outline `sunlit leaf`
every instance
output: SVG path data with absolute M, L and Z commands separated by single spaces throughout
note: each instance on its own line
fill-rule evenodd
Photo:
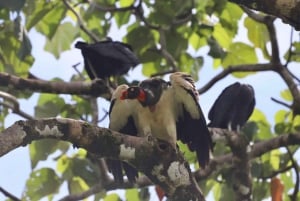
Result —
M 133 0 L 120 0 L 120 6 L 123 7 L 127 7 L 132 5 L 135 1 Z
M 281 90 L 280 94 L 283 99 L 287 101 L 292 101 L 293 99 L 293 97 L 289 89 L 287 89 L 282 91 Z
M 68 186 L 70 194 L 76 194 L 81 193 L 89 189 L 89 187 L 82 178 L 78 177 L 74 176 L 76 177 L 72 177 L 70 181 L 69 179 Z
M 137 189 L 130 189 L 126 190 L 125 194 L 126 200 L 131 201 L 139 201 L 139 193 Z
M 279 150 L 272 150 L 270 153 L 270 162 L 273 168 L 273 169 L 277 170 L 279 168 L 280 162 L 280 158 L 279 158 L 281 153 L 280 152 Z
M 215 25 L 213 33 L 213 37 L 215 38 L 222 48 L 228 49 L 232 41 L 232 39 L 228 34 L 225 29 L 221 26 L 222 25 L 218 23 L 218 24 Z
M 105 201 L 121 201 L 120 197 L 117 195 L 119 194 L 113 193 L 109 194 L 102 200 Z
M 226 68 L 229 66 L 247 64 L 253 64 L 257 63 L 258 60 L 254 48 L 244 43 L 238 42 L 231 44 L 229 48 L 228 47 L 228 52 L 224 59 L 222 63 L 224 68 Z
M 192 47 L 196 50 L 197 50 L 201 47 L 207 44 L 206 39 L 204 37 L 200 37 L 198 34 L 194 33 L 193 32 L 189 39 L 189 44 L 193 46 Z
M 248 36 L 249 40 L 253 43 L 254 47 L 260 48 L 262 50 L 263 54 L 266 59 L 270 59 L 270 56 L 267 49 L 267 44 L 269 41 L 269 32 L 266 27 L 265 24 L 261 23 L 255 21 L 249 17 L 247 17 L 244 22 L 244 24 L 247 29 Z

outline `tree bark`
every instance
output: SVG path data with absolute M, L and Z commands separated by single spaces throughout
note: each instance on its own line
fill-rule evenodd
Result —
M 300 1 L 290 0 L 229 0 L 232 2 L 237 4 L 242 5 L 248 8 L 263 12 L 267 14 L 273 15 L 282 19 L 282 21 L 288 24 L 289 24 L 297 30 L 299 31 L 300 29 Z
M 131 164 L 146 175 L 152 182 L 160 186 L 171 200 L 177 201 L 184 200 L 194 200 L 203 201 L 205 199 L 195 180 L 188 164 L 184 159 L 182 155 L 178 150 L 174 150 L 171 145 L 166 142 L 158 141 L 150 137 L 143 138 L 130 136 L 126 135 L 104 128 L 97 127 L 82 121 L 63 118 L 51 118 L 45 119 L 23 121 L 19 121 L 14 124 L 0 133 L 0 156 L 4 155 L 20 146 L 25 146 L 35 140 L 50 138 L 67 141 L 71 142 L 74 146 L 83 148 L 99 157 L 106 157 L 126 161 Z

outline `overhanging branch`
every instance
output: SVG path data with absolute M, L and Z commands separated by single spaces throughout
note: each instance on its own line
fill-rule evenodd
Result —
M 107 86 L 104 81 L 100 79 L 96 79 L 90 82 L 73 82 L 53 81 L 49 81 L 34 79 L 27 79 L 18 77 L 10 74 L 4 73 L 0 73 L 0 86 L 8 87 L 12 87 L 17 90 L 23 90 L 35 92 L 51 93 L 58 94 L 84 95 L 89 95 L 97 97 L 102 97 L 106 99 L 110 99 L 111 95 L 111 91 Z

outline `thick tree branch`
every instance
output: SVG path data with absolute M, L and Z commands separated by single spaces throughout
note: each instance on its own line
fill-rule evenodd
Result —
M 282 19 L 283 21 L 284 22 L 289 24 L 295 28 L 296 30 L 300 30 L 300 13 L 299 11 L 300 7 L 300 3 L 299 1 L 289 0 L 271 0 L 273 1 L 267 0 L 229 0 L 232 2 L 238 4 L 243 5 L 251 9 L 264 12 L 265 13 L 273 15 Z
M 160 186 L 172 200 L 205 200 L 192 174 L 188 164 L 178 150 L 174 150 L 170 144 L 153 139 L 148 137 L 144 138 L 135 137 L 121 134 L 105 128 L 100 128 L 92 125 L 85 122 L 62 118 L 45 119 L 24 121 L 18 121 L 10 127 L 3 131 L 0 135 L 0 157 L 12 150 L 20 146 L 25 146 L 35 140 L 47 138 L 69 141 L 75 146 L 83 148 L 99 157 L 106 157 L 126 161 L 134 166 L 140 171 L 144 173 L 152 182 Z
M 252 190 L 252 186 L 251 175 L 250 168 L 251 170 L 250 164 L 249 157 L 247 153 L 248 143 L 244 136 L 241 134 L 236 132 L 232 132 L 232 134 L 228 136 L 228 143 L 233 155 L 232 168 L 233 172 L 233 189 L 235 193 L 235 200 L 240 201 L 240 200 L 249 201 L 251 200 Z
M 274 138 L 254 143 L 247 152 L 247 156 L 250 160 L 259 157 L 264 154 L 272 150 L 277 149 L 281 147 L 287 147 L 293 145 L 300 145 L 300 133 L 292 133 L 288 134 L 283 134 Z M 207 167 L 203 171 L 202 169 L 198 170 L 194 173 L 196 180 L 199 181 L 206 178 L 214 172 L 215 172 L 222 168 L 227 167 L 232 167 L 233 163 L 235 159 L 233 154 L 231 153 L 229 154 L 225 154 L 221 156 L 216 156 L 212 159 Z M 228 144 L 228 136 L 233 135 L 232 132 L 225 129 L 215 128 L 209 128 L 212 135 L 213 140 L 218 142 L 223 141 Z
M 85 95 L 89 95 L 97 97 L 101 97 L 109 100 L 111 96 L 111 92 L 103 80 L 97 79 L 89 83 L 85 82 L 74 82 L 52 81 L 48 81 L 33 79 L 28 79 L 22 78 L 12 75 L 5 73 L 0 73 L 0 86 L 11 87 L 17 90 L 26 90 L 34 92 L 52 93 L 57 94 Z

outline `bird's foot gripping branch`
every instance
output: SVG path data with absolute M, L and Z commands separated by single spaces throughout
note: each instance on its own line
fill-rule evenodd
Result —
M 0 157 L 21 146 L 25 146 L 33 141 L 47 138 L 51 138 L 59 140 L 69 141 L 77 147 L 81 147 L 94 154 L 100 157 L 106 157 L 114 159 L 118 159 L 129 163 L 150 178 L 152 182 L 160 186 L 172 200 L 205 200 L 192 175 L 189 166 L 185 161 L 182 155 L 174 150 L 172 146 L 168 143 L 155 140 L 152 138 L 144 137 L 144 138 L 125 135 L 105 128 L 97 127 L 82 121 L 62 118 L 51 118 L 25 121 L 19 121 L 14 124 L 0 133 Z

